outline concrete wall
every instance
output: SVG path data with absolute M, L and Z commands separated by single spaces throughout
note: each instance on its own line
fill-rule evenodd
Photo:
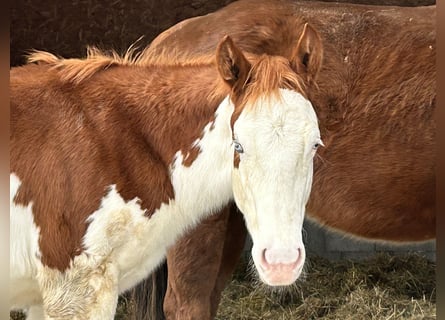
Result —
M 436 241 L 431 241 L 418 243 L 400 244 L 391 244 L 378 241 L 369 241 L 354 239 L 345 235 L 334 232 L 322 227 L 308 220 L 305 220 L 304 227 L 304 242 L 308 256 L 317 255 L 332 260 L 346 259 L 359 260 L 371 257 L 379 253 L 388 253 L 392 255 L 401 255 L 411 253 L 415 253 L 425 257 L 432 261 L 436 261 Z M 250 251 L 252 243 L 249 237 L 246 243 L 245 254 L 246 258 L 250 257 Z
M 305 233 L 304 237 L 306 248 L 308 254 L 314 254 L 334 260 L 343 259 L 361 259 L 370 257 L 380 252 L 386 252 L 392 254 L 396 254 L 417 253 L 424 256 L 430 260 L 436 261 L 436 245 L 435 241 L 397 245 L 374 241 L 373 242 L 355 239 L 346 236 L 323 228 L 310 221 L 306 220 L 304 225 Z

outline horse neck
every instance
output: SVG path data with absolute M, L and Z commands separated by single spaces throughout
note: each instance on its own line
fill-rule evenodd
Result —
M 171 179 L 175 195 L 175 200 L 181 208 L 181 212 L 199 215 L 214 211 L 224 205 L 232 198 L 231 177 L 233 162 L 233 151 L 231 150 L 232 134 L 230 123 L 234 107 L 227 96 L 229 92 L 225 84 L 221 83 L 215 68 L 212 64 L 210 67 L 168 67 L 159 74 L 163 83 L 169 83 L 155 90 L 168 90 L 163 94 L 155 96 L 151 95 L 143 109 L 144 114 L 149 109 L 155 107 L 157 115 L 162 118 L 154 126 L 148 119 L 143 122 L 147 124 L 142 130 L 150 139 L 157 140 L 158 147 L 164 154 L 167 162 L 171 168 Z M 159 84 L 159 79 L 154 81 Z
M 205 127 L 213 122 L 220 103 L 229 92 L 218 79 L 216 68 L 210 65 L 183 67 L 174 66 L 164 67 L 118 67 L 102 74 L 100 100 L 105 96 L 114 103 L 109 105 L 109 120 L 114 126 L 116 118 L 126 119 L 119 122 L 145 143 L 150 147 L 165 164 L 169 164 L 174 158 L 178 150 L 185 154 L 189 151 L 196 152 L 192 146 L 194 142 L 201 138 Z
M 158 186 L 165 185 L 156 189 L 162 202 L 167 203 L 173 198 L 183 207 L 179 211 L 210 212 L 231 200 L 231 172 L 233 165 L 233 151 L 230 150 L 232 138 L 230 122 L 233 111 L 233 106 L 226 97 L 229 93 L 228 87 L 219 79 L 216 69 L 213 65 L 183 67 L 115 67 L 99 73 L 80 89 L 84 96 L 90 96 L 87 104 L 93 111 L 96 123 L 103 128 L 100 133 L 110 147 L 108 155 L 120 169 L 115 171 L 122 172 L 121 166 L 125 166 L 125 180 L 135 188 L 142 190 L 139 196 L 142 200 L 143 205 L 152 201 L 154 190 L 146 190 L 147 179 L 151 179 Z M 108 101 L 101 111 L 97 108 L 101 101 Z M 194 202 L 199 204 L 200 208 L 192 207 Z M 157 203 L 151 209 L 159 207 Z M 135 197 L 129 194 L 126 198 Z M 89 89 L 94 84 L 95 89 Z

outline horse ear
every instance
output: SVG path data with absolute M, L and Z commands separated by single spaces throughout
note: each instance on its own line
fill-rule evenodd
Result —
M 218 70 L 222 78 L 233 88 L 237 89 L 241 89 L 245 83 L 249 73 L 251 66 L 241 51 L 235 45 L 232 40 L 229 36 L 225 36 L 218 46 L 216 54 L 216 59 Z
M 292 66 L 296 72 L 306 78 L 309 83 L 315 80 L 322 63 L 323 49 L 321 38 L 318 33 L 313 27 L 306 23 L 301 34 L 296 47 L 293 52 L 291 63 Z

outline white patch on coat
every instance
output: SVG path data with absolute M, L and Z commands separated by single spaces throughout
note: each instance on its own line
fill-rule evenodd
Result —
M 42 300 L 39 290 L 38 284 L 35 278 L 41 265 L 40 261 L 39 236 L 39 229 L 35 224 L 32 211 L 32 203 L 26 206 L 14 204 L 14 199 L 21 184 L 19 179 L 13 172 L 10 176 L 10 304 L 12 309 L 26 307 L 33 304 L 40 304 Z
M 26 312 L 26 319 L 29 320 L 40 320 L 44 319 L 45 315 L 44 316 L 43 306 L 41 305 L 33 305 L 33 306 L 29 308 Z
M 137 199 L 126 203 L 126 208 L 115 212 L 111 208 L 122 207 L 124 203 L 113 187 L 107 197 L 110 209 L 105 209 L 103 204 L 101 209 L 90 217 L 91 224 L 83 241 L 89 255 L 110 255 L 112 249 L 120 271 L 119 278 L 119 293 L 134 286 L 156 268 L 165 258 L 167 249 L 186 231 L 194 226 L 206 216 L 220 209 L 232 199 L 231 182 L 231 174 L 233 159 L 230 122 L 233 106 L 229 99 L 225 99 L 220 105 L 215 115 L 214 127 L 211 131 L 212 122 L 205 127 L 202 139 L 195 141 L 193 145 L 200 148 L 201 152 L 192 164 L 188 167 L 182 165 L 184 156 L 181 152 L 177 152 L 171 167 L 171 179 L 175 193 L 174 198 L 167 204 L 163 203 L 159 209 L 148 219 L 144 216 L 144 212 L 139 207 Z
M 260 100 L 257 107 L 249 109 L 249 106 L 241 113 L 234 126 L 235 139 L 242 145 L 244 152 L 240 154 L 239 168 L 233 171 L 233 189 L 235 201 L 244 215 L 247 227 L 252 237 L 253 243 L 252 256 L 260 275 L 265 282 L 273 285 L 262 272 L 261 261 L 264 257 L 263 253 L 265 249 L 271 250 L 268 256 L 273 257 L 274 263 L 292 264 L 299 255 L 304 258 L 304 247 L 302 239 L 302 226 L 312 182 L 314 145 L 320 142 L 320 135 L 316 115 L 310 102 L 300 94 L 290 90 L 280 89 L 281 99 Z M 295 279 L 301 274 L 296 271 Z M 302 250 L 299 254 L 297 250 Z
M 205 127 L 203 137 L 194 144 L 202 150 L 189 168 L 182 165 L 183 156 L 179 151 L 175 156 L 171 168 L 171 178 L 175 194 L 175 198 L 161 205 L 150 218 L 146 218 L 137 198 L 127 202 L 119 195 L 114 185 L 110 187 L 99 208 L 87 218 L 89 225 L 83 240 L 84 252 L 73 259 L 69 268 L 63 273 L 43 266 L 39 260 L 38 237 L 38 229 L 33 222 L 32 204 L 26 207 L 15 205 L 12 201 L 20 183 L 16 175 L 11 175 L 11 228 L 21 229 L 21 237 L 14 237 L 15 247 L 11 247 L 11 255 L 21 259 L 11 259 L 11 270 L 18 270 L 11 279 L 11 288 L 23 281 L 27 281 L 26 289 L 16 293 L 13 301 L 16 306 L 24 308 L 44 303 L 45 316 L 60 319 L 112 319 L 114 315 L 118 294 L 132 287 L 149 275 L 165 258 L 167 250 L 187 229 L 191 228 L 206 216 L 218 210 L 232 199 L 231 173 L 233 164 L 233 157 L 230 121 L 234 108 L 229 99 L 225 99 L 217 110 L 214 121 Z M 23 293 L 32 289 L 36 292 L 29 298 Z

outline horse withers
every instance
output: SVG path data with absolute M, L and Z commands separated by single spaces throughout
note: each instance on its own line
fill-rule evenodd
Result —
M 322 144 L 316 115 L 305 92 L 320 67 L 322 47 L 318 33 L 307 23 L 295 41 L 292 58 L 275 55 L 255 55 L 242 52 L 227 35 L 219 44 L 213 61 L 172 65 L 152 64 L 131 56 L 131 52 L 123 57 L 106 55 L 92 48 L 87 59 L 62 59 L 40 51 L 30 57 L 31 64 L 10 71 L 11 113 L 11 168 L 10 183 L 11 263 L 11 307 L 28 309 L 28 319 L 113 319 L 119 293 L 129 289 L 151 273 L 164 259 L 168 248 L 187 230 L 234 199 L 242 211 L 255 244 L 252 254 L 262 280 L 271 285 L 289 285 L 299 277 L 305 261 L 305 253 L 301 233 L 305 207 L 311 189 L 313 160 L 317 147 Z

